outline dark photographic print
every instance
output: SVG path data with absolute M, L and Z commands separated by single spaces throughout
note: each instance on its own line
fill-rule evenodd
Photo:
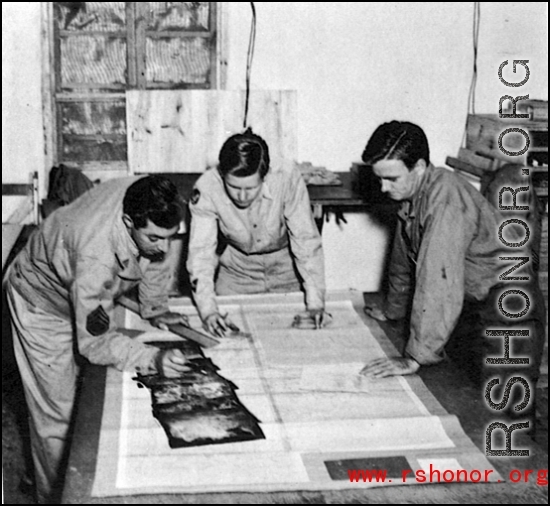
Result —
M 186 364 L 190 370 L 175 378 L 169 378 L 159 375 L 139 375 L 133 379 L 147 387 L 151 393 L 153 415 L 165 429 L 171 447 L 176 448 L 212 444 L 220 444 L 261 438 L 265 437 L 262 432 L 257 419 L 241 404 L 235 391 L 237 387 L 217 373 L 218 367 L 208 358 L 192 358 Z M 177 342 L 162 342 L 160 348 L 165 349 L 178 348 L 195 354 L 194 345 L 189 349 L 188 345 Z

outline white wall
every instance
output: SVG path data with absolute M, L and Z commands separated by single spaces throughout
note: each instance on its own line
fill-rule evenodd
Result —
M 2 183 L 30 183 L 29 173 L 38 170 L 40 179 L 44 180 L 45 169 L 42 112 L 41 81 L 41 31 L 40 2 L 2 2 Z M 21 203 L 19 198 L 2 198 L 3 220 L 15 210 L 15 206 Z
M 278 88 L 298 90 L 299 116 L 299 153 L 301 158 L 337 171 L 349 169 L 352 160 L 358 160 L 369 136 L 380 123 L 394 119 L 411 120 L 424 128 L 430 140 L 434 163 L 443 164 L 447 156 L 456 155 L 461 141 L 467 109 L 467 98 L 472 72 L 472 36 L 473 2 L 427 3 L 307 2 L 255 2 L 258 17 L 256 47 L 252 71 L 252 87 L 265 89 Z M 531 98 L 547 99 L 548 54 L 547 43 L 547 3 L 533 2 L 482 3 L 476 112 L 497 113 L 499 96 L 511 90 L 500 83 L 497 73 L 500 63 L 506 59 L 530 59 L 531 78 L 518 94 L 530 93 Z M 229 2 L 229 61 L 227 83 L 228 89 L 243 89 L 245 82 L 245 68 L 250 20 L 250 8 L 248 2 Z
M 352 161 L 358 160 L 370 135 L 379 124 L 393 119 L 408 120 L 423 126 L 430 141 L 433 163 L 443 165 L 447 156 L 455 156 L 461 144 L 467 112 L 467 100 L 473 66 L 472 45 L 473 2 L 430 3 L 302 2 L 256 2 L 257 18 L 256 48 L 252 71 L 252 88 L 298 89 L 298 149 L 300 161 L 309 161 L 335 171 L 348 171 Z M 547 4 L 531 2 L 494 3 L 482 2 L 478 61 L 479 71 L 476 98 L 476 112 L 498 113 L 498 99 L 505 93 L 516 95 L 530 94 L 531 98 L 547 99 L 548 56 L 547 51 Z M 324 230 L 328 287 L 378 290 L 387 243 L 385 230 L 365 215 L 348 215 L 348 225 L 339 228 L 332 221 Z M 228 89 L 242 89 L 245 84 L 246 55 L 251 15 L 247 2 L 230 2 L 228 8 L 229 46 L 227 84 Z M 531 79 L 521 90 L 507 88 L 498 80 L 497 69 L 504 59 L 530 59 Z M 509 73 L 504 76 L 517 81 L 523 79 Z

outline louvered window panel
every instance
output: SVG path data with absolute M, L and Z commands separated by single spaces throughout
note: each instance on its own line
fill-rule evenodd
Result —
M 217 2 L 54 2 L 54 64 L 57 146 L 57 160 L 86 168 L 99 163 L 102 169 L 109 169 L 110 163 L 118 169 L 127 159 L 126 122 L 124 91 L 128 89 L 206 89 L 215 87 L 217 63 Z

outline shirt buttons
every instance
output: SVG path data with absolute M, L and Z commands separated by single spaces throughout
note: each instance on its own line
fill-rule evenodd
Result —
M 253 224 L 253 228 L 257 228 L 258 225 L 257 224 Z

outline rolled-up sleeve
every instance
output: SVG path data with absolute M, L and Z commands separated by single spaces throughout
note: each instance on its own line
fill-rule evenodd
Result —
M 155 368 L 154 364 L 158 349 L 139 342 L 119 332 L 114 317 L 114 307 L 113 284 L 114 274 L 111 269 L 100 263 L 95 259 L 84 259 L 77 260 L 75 275 L 70 292 L 73 303 L 76 328 L 77 345 L 79 352 L 93 364 L 113 366 L 120 370 L 137 370 L 145 373 L 154 372 Z
M 465 270 L 466 254 L 475 230 L 475 211 L 462 201 L 461 194 L 451 188 L 445 188 L 430 196 L 430 203 L 423 225 L 423 233 L 416 266 L 416 285 L 413 299 L 409 338 L 405 352 L 421 364 L 436 364 L 445 358 L 444 347 L 448 341 L 461 313 L 465 290 Z
M 305 183 L 300 173 L 296 170 L 292 170 L 285 193 L 284 216 L 289 234 L 291 250 L 299 273 L 302 278 L 306 295 L 306 301 L 308 309 L 319 309 L 324 307 L 325 299 L 325 282 L 324 257 L 321 237 L 312 215 L 309 197 Z
M 193 297 L 200 315 L 202 319 L 218 310 L 216 301 L 214 279 L 219 260 L 216 251 L 218 243 L 218 220 L 216 208 L 208 195 L 198 189 L 199 193 L 195 193 L 199 198 L 188 204 L 191 216 L 189 247 L 187 265 L 193 292 Z

